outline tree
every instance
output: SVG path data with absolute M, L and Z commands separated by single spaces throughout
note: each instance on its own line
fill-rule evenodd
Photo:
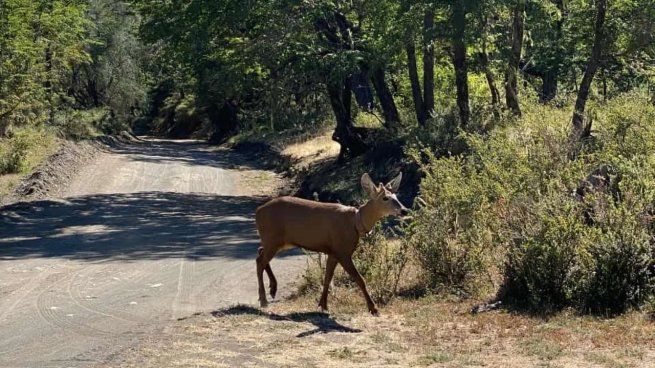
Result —
M 591 122 L 585 118 L 584 112 L 590 89 L 591 84 L 595 74 L 601 61 L 603 46 L 605 28 L 604 30 L 606 12 L 607 0 L 597 0 L 596 5 L 596 12 L 594 32 L 594 40 L 591 54 L 588 60 L 584 75 L 577 94 L 572 120 L 572 136 L 577 140 L 584 138 L 590 135 L 591 129 Z
M 452 17 L 453 31 L 452 35 L 453 63 L 455 74 L 455 81 L 457 92 L 457 102 L 460 118 L 460 124 L 464 127 L 468 124 L 470 117 L 469 97 L 468 86 L 468 73 L 466 55 L 466 45 L 465 41 L 466 23 L 466 0 L 458 0 L 453 3 Z
M 511 34 L 510 41 L 510 52 L 509 54 L 505 88 L 506 94 L 506 101 L 508 108 L 520 117 L 521 113 L 518 97 L 518 87 L 517 74 L 520 61 L 523 41 L 524 23 L 524 17 L 526 4 L 526 0 L 516 0 L 513 9 Z
M 0 54 L 2 58 L 0 65 L 0 137 L 5 135 L 10 127 L 16 123 L 29 124 L 39 124 L 45 121 L 53 123 L 57 112 L 61 106 L 66 104 L 65 98 L 73 66 L 87 63 L 91 60 L 85 49 L 90 41 L 87 36 L 87 30 L 90 25 L 85 13 L 86 5 L 84 1 L 66 0 L 45 1 L 5 0 L 0 7 Z
M 423 86 L 421 87 L 416 56 L 416 41 L 415 39 L 417 31 L 412 21 L 409 21 L 404 35 L 405 39 L 404 49 L 406 54 L 408 75 L 410 81 L 415 111 L 419 125 L 424 126 L 426 122 L 434 113 L 434 63 L 435 55 L 434 51 L 435 33 L 436 31 L 434 21 L 434 4 L 430 3 L 426 4 L 409 4 L 412 2 L 405 2 L 403 10 L 405 15 L 412 18 L 420 13 L 422 20 L 422 38 L 421 36 L 423 55 L 422 53 L 423 69 Z

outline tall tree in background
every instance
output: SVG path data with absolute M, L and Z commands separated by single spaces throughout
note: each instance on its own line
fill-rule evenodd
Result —
M 416 116 L 419 125 L 424 126 L 434 112 L 434 61 L 435 57 L 434 48 L 435 34 L 434 15 L 434 3 L 420 4 L 410 4 L 405 2 L 404 12 L 410 17 L 415 15 L 417 10 L 422 13 L 422 24 L 421 37 L 423 69 L 423 87 L 421 84 L 418 69 L 416 50 L 416 42 L 415 38 L 417 32 L 413 26 L 413 22 L 410 21 L 405 32 L 405 50 L 407 61 L 407 66 Z
M 507 107 L 520 117 L 521 113 L 518 97 L 518 69 L 521 58 L 521 54 L 523 41 L 525 8 L 526 6 L 526 0 L 514 0 L 515 2 L 512 11 L 512 23 L 510 41 L 510 52 L 509 54 L 505 88 L 506 96 Z
M 606 14 L 607 0 L 596 0 L 596 13 L 594 31 L 594 39 L 591 54 L 588 60 L 584 75 L 577 94 L 572 120 L 572 132 L 574 139 L 581 139 L 590 135 L 591 129 L 591 122 L 585 118 L 585 108 L 594 76 L 600 64 L 602 55 L 605 29 L 605 18 Z
M 488 85 L 491 97 L 491 104 L 494 109 L 494 114 L 497 115 L 500 104 L 500 94 L 495 82 L 494 75 L 490 67 L 488 51 L 488 42 L 489 16 L 486 14 L 481 14 L 482 21 L 481 45 L 480 51 L 478 55 L 480 65 Z
M 452 43 L 453 63 L 455 74 L 455 81 L 457 93 L 457 102 L 459 113 L 461 126 L 465 127 L 468 123 L 470 118 L 469 95 L 468 84 L 468 73 L 466 55 L 466 45 L 465 41 L 466 31 L 466 0 L 458 0 L 453 3 L 452 18 L 452 24 L 453 28 L 452 35 Z
M 124 2 L 113 0 L 90 0 L 87 14 L 93 24 L 90 30 L 90 37 L 95 41 L 87 47 L 91 59 L 90 63 L 77 65 L 72 68 L 72 84 L 69 89 L 69 94 L 82 106 L 89 108 L 107 106 L 116 117 L 126 121 L 134 114 L 135 110 L 145 107 L 147 80 L 145 69 L 146 54 L 147 50 L 137 38 L 139 22 L 138 16 Z
M 428 3 L 424 12 L 423 27 L 423 103 L 424 113 L 427 118 L 430 118 L 434 116 L 435 101 L 434 98 L 434 84 L 435 38 L 435 28 L 434 19 L 435 15 L 432 3 Z
M 66 0 L 4 0 L 0 7 L 0 85 L 0 137 L 4 136 L 12 125 L 32 123 L 37 124 L 44 122 L 54 123 L 56 113 L 68 103 L 65 98 L 69 83 L 72 66 L 88 63 L 90 58 L 85 48 L 90 42 L 87 31 L 91 24 L 86 17 L 86 5 L 84 1 Z

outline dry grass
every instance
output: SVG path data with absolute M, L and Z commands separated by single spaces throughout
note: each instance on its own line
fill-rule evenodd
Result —
M 62 141 L 54 136 L 54 134 L 45 131 L 29 130 L 25 130 L 24 137 L 27 143 L 27 147 L 23 157 L 21 159 L 21 165 L 20 172 L 0 175 L 0 200 L 11 193 L 15 187 L 19 184 L 21 179 L 31 172 L 44 162 L 48 157 L 56 152 L 62 145 Z M 0 159 L 12 154 L 12 147 L 8 139 L 0 139 Z
M 11 193 L 18 184 L 23 176 L 22 174 L 6 174 L 4 175 L 0 175 L 0 199 Z
M 241 366 L 262 367 L 394 367 L 419 366 L 444 367 L 648 367 L 655 359 L 655 324 L 649 321 L 643 313 L 635 312 L 613 319 L 582 317 L 565 312 L 548 319 L 511 313 L 503 310 L 473 315 L 469 313 L 472 302 L 445 301 L 434 296 L 413 300 L 396 300 L 381 309 L 381 317 L 368 316 L 360 294 L 353 290 L 338 287 L 330 297 L 331 315 L 317 313 L 315 305 L 316 294 L 274 304 L 264 311 L 246 305 L 218 311 L 212 315 L 200 315 L 178 322 L 162 339 L 145 343 L 146 348 L 135 350 L 119 367 L 156 367 L 160 366 L 201 367 Z
M 294 166 L 299 169 L 307 167 L 314 162 L 338 156 L 340 148 L 339 144 L 331 139 L 331 132 L 325 131 L 307 140 L 295 142 L 291 142 L 282 149 L 282 154 L 291 158 L 296 163 Z

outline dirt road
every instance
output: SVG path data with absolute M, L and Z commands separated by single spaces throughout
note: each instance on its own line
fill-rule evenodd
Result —
M 0 209 L 0 367 L 67 367 L 90 366 L 112 360 L 147 336 L 164 333 L 175 320 L 199 312 L 207 312 L 238 303 L 256 304 L 255 258 L 257 246 L 257 236 L 252 219 L 256 207 L 281 184 L 280 178 L 269 172 L 258 170 L 252 162 L 228 151 L 219 151 L 192 141 L 149 141 L 126 146 L 101 154 L 78 175 L 62 199 L 47 200 L 16 204 Z M 274 259 L 272 264 L 282 284 L 287 284 L 306 262 L 297 252 Z

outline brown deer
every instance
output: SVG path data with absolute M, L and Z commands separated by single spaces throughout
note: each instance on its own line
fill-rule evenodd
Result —
M 403 215 L 408 213 L 407 209 L 397 198 L 395 194 L 399 188 L 402 177 L 401 173 L 384 186 L 381 182 L 377 188 L 367 173 L 361 176 L 361 184 L 370 198 L 365 204 L 357 208 L 334 203 L 324 203 L 287 196 L 276 198 L 259 207 L 256 212 L 256 223 L 261 241 L 256 262 L 259 288 L 259 300 L 262 307 L 267 306 L 267 301 L 262 273 L 266 271 L 270 284 L 270 295 L 274 298 L 277 291 L 277 282 L 269 263 L 274 256 L 282 250 L 294 247 L 300 247 L 308 250 L 328 254 L 324 283 L 319 305 L 323 310 L 327 310 L 327 299 L 329 287 L 337 262 L 341 265 L 363 292 L 369 311 L 374 315 L 379 314 L 367 290 L 365 282 L 353 263 L 352 255 L 358 244 L 359 238 L 371 231 L 377 221 L 389 215 Z

